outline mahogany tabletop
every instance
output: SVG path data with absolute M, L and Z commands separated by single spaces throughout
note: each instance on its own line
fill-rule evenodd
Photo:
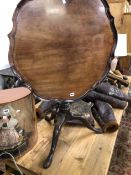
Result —
M 22 0 L 18 5 L 14 14 L 12 31 L 9 36 L 10 40 L 10 47 L 9 58 L 11 66 L 13 66 L 16 72 L 33 88 L 37 95 L 45 99 L 74 100 L 82 97 L 97 83 L 102 80 L 109 70 L 111 60 L 113 57 L 114 50 L 116 43 L 114 21 L 113 23 L 113 18 L 110 14 L 108 5 L 105 0 L 38 0 Z

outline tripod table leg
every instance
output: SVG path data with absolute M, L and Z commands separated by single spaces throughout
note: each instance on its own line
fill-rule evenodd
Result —
M 66 114 L 64 114 L 60 113 L 59 116 L 56 116 L 57 121 L 56 121 L 54 130 L 53 135 L 51 147 L 50 151 L 48 156 L 44 162 L 43 166 L 46 170 L 47 167 L 48 169 L 50 165 L 51 165 L 53 157 L 57 144 L 60 133 L 63 125 L 64 125 L 66 117 Z

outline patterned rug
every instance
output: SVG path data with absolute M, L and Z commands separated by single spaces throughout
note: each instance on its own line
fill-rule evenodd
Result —
M 108 175 L 131 175 L 131 103 L 129 103 L 128 107 L 124 115 L 123 115 L 119 131 L 115 146 L 109 170 Z M 129 95 L 131 96 L 131 88 L 129 91 Z

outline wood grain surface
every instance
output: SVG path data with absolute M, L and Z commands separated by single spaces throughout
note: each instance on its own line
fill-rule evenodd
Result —
M 114 42 L 113 33 L 110 26 L 110 14 L 107 18 L 106 12 L 108 12 L 108 5 L 105 13 L 105 7 L 101 0 L 95 0 L 91 1 L 83 0 L 66 0 L 67 4 L 63 4 L 63 0 L 39 0 L 25 1 L 23 0 L 18 6 L 15 13 L 13 21 L 14 21 L 14 27 L 10 35 L 11 41 L 10 54 L 10 62 L 21 76 L 30 84 L 39 96 L 46 99 L 58 99 L 60 100 L 77 99 L 85 94 L 96 82 L 101 80 L 109 68 L 109 60 L 110 56 L 113 51 Z
M 127 55 L 131 56 L 131 12 L 129 13 L 124 13 L 123 16 L 123 24 L 121 28 L 121 32 L 127 34 Z

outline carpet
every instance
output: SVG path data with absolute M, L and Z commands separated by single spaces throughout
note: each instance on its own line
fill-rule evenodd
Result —
M 122 118 L 119 130 L 118 135 L 114 149 L 112 158 L 109 169 L 108 175 L 131 175 L 131 103 L 129 103 L 126 111 Z M 129 96 L 131 96 L 131 88 L 129 91 Z

